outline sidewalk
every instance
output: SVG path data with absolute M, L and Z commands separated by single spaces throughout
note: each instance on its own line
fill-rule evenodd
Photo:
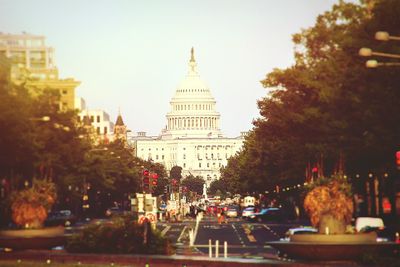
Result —
M 28 261 L 43 262 L 44 267 L 47 259 L 54 263 L 91 264 L 104 264 L 130 266 L 157 267 L 182 266 L 193 267 L 216 267 L 263 266 L 277 266 L 294 267 L 317 266 L 336 266 L 345 267 L 349 266 L 353 267 L 358 265 L 348 262 L 320 263 L 312 263 L 264 259 L 222 258 L 210 258 L 202 256 L 181 256 L 175 255 L 171 256 L 151 255 L 136 255 L 96 254 L 84 254 L 68 253 L 64 251 L 40 250 L 27 250 L 29 251 L 0 252 L 0 261 L 15 261 L 17 264 L 17 260 Z

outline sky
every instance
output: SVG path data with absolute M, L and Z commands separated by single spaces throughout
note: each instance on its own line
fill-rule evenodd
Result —
M 229 137 L 237 137 L 241 132 L 253 129 L 252 121 L 260 116 L 256 101 L 268 95 L 268 90 L 259 82 L 275 68 L 286 68 L 294 64 L 292 35 L 315 24 L 316 17 L 329 9 L 339 0 L 203 0 L 199 1 L 177 0 L 145 0 L 141 1 L 129 0 L 0 0 L 0 32 L 16 34 L 24 32 L 46 36 L 46 45 L 55 48 L 55 62 L 61 78 L 73 78 L 81 82 L 76 91 L 76 96 L 84 98 L 89 109 L 102 109 L 109 113 L 113 122 L 120 111 L 125 123 L 132 132 L 144 131 L 149 135 L 158 135 L 166 124 L 166 114 L 170 109 L 170 102 L 178 85 L 187 73 L 190 56 L 190 50 L 193 46 L 200 76 L 208 85 L 217 102 L 217 110 L 221 115 L 220 124 L 222 132 Z

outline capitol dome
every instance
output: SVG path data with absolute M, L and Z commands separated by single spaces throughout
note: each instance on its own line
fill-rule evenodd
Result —
M 171 109 L 167 114 L 167 126 L 163 135 L 173 137 L 171 138 L 200 137 L 221 137 L 221 133 L 219 127 L 220 115 L 216 110 L 216 102 L 210 91 L 208 86 L 200 77 L 197 70 L 197 64 L 194 57 L 194 50 L 192 47 L 188 74 L 178 86 L 170 102 Z

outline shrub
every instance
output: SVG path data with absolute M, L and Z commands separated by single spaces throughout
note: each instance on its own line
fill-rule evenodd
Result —
M 344 177 L 338 176 L 332 176 L 334 177 L 320 179 L 313 184 L 312 185 L 304 200 L 304 207 L 306 211 L 310 216 L 311 222 L 314 226 L 318 226 L 320 234 L 325 232 L 325 226 L 329 228 L 331 233 L 344 233 L 346 229 L 346 225 L 350 223 L 353 212 L 353 204 L 351 196 L 351 189 L 350 185 Z
M 98 224 L 91 224 L 87 226 L 80 232 L 68 238 L 66 248 L 68 252 L 87 253 L 99 253 L 122 254 L 172 254 L 173 250 L 168 239 L 162 237 L 158 231 L 151 230 L 151 227 L 147 228 L 149 229 L 147 237 L 148 242 L 144 245 L 144 225 L 139 225 L 136 221 L 129 217 L 115 217 L 109 222 Z
M 42 180 L 34 179 L 33 182 L 32 187 L 16 192 L 11 195 L 11 202 L 12 218 L 15 223 L 20 226 L 27 228 L 38 228 L 42 226 L 44 222 L 48 215 L 47 211 L 51 209 L 52 206 L 55 202 L 57 196 L 56 193 L 55 184 L 51 182 L 46 180 Z

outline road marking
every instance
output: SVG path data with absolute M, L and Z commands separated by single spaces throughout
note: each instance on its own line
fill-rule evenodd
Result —
M 241 237 L 238 232 L 238 231 L 235 226 L 236 225 L 232 224 L 232 228 L 233 228 L 241 244 L 244 245 L 244 243 Z
M 276 236 L 279 237 L 280 237 L 278 234 L 266 225 L 263 225 L 264 227 L 265 228 Z
M 161 236 L 165 236 L 165 235 L 171 227 L 169 224 L 168 226 L 167 226 L 162 230 L 161 235 Z
M 257 242 L 257 241 L 253 235 L 251 233 L 251 229 L 250 231 L 249 225 L 245 224 L 242 225 L 242 226 L 249 241 L 255 243 L 253 242 Z
M 178 239 L 177 238 L 177 243 L 179 243 L 183 237 L 184 233 L 186 230 L 187 226 L 184 226 L 184 227 Z

